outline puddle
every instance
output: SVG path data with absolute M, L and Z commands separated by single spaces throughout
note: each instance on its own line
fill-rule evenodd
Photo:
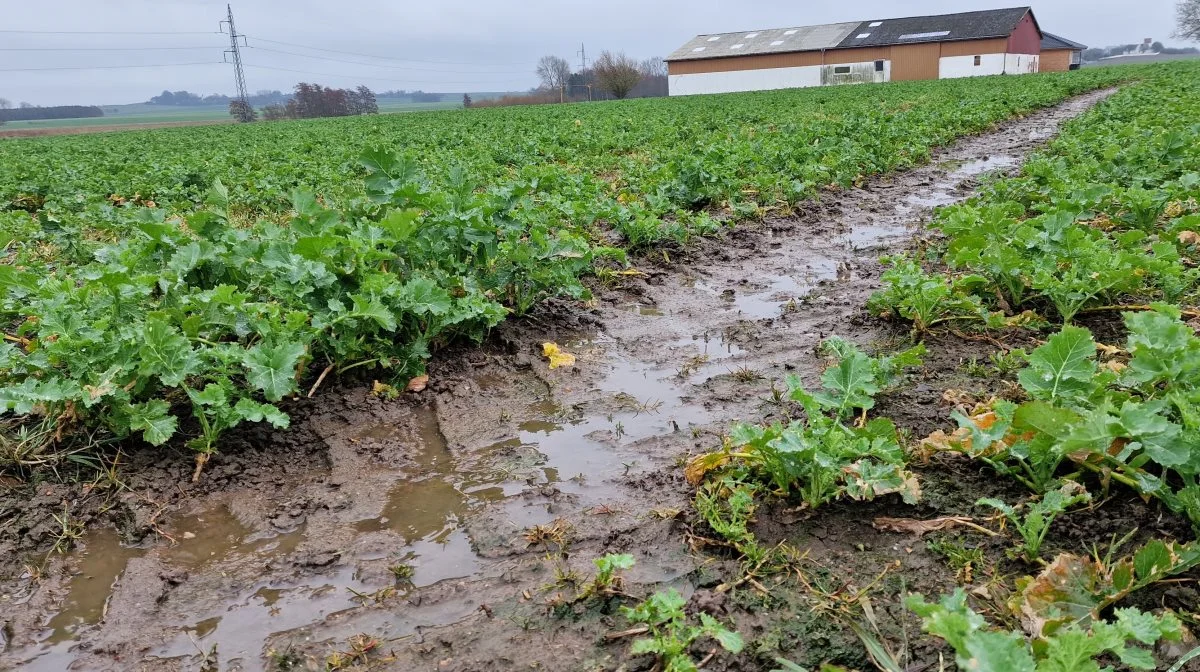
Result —
M 655 307 L 637 303 L 632 303 L 624 306 L 623 308 L 627 311 L 638 315 L 652 317 L 661 317 L 665 315 L 663 311 Z
M 45 626 L 52 631 L 42 644 L 52 645 L 73 640 L 80 628 L 96 624 L 101 621 L 114 585 L 124 571 L 129 560 L 144 553 L 143 549 L 128 547 L 121 544 L 118 533 L 111 529 L 101 528 L 85 535 L 86 550 L 79 556 L 78 571 L 69 581 L 68 594 L 61 611 L 54 615 Z
M 185 626 L 172 638 L 146 655 L 147 660 L 168 660 L 194 657 L 216 646 L 221 662 L 229 669 L 245 670 L 264 669 L 261 662 L 266 639 L 273 633 L 302 627 L 355 607 L 356 603 L 346 586 L 361 587 L 353 569 L 343 568 L 330 576 L 319 577 L 308 586 L 275 586 L 265 583 L 253 587 L 232 602 L 197 615 L 199 620 Z M 239 659 L 242 665 L 231 665 Z
M 850 249 L 854 251 L 870 250 L 890 246 L 897 242 L 905 240 L 913 235 L 914 229 L 903 225 L 887 224 L 860 224 L 853 225 L 850 232 L 845 236 Z M 902 210 L 908 209 L 897 203 L 897 212 L 903 214 Z
M 122 545 L 118 534 L 113 529 L 99 528 L 87 532 L 82 539 L 84 549 L 76 558 L 77 573 L 69 582 L 67 596 L 60 611 L 51 617 L 44 627 L 50 633 L 42 639 L 34 658 L 25 662 L 22 668 L 36 672 L 58 672 L 68 667 L 75 658 L 71 650 L 83 629 L 99 624 L 106 617 L 107 605 L 121 576 L 125 573 L 131 560 L 153 554 L 170 566 L 194 571 L 248 557 L 276 557 L 292 553 L 304 536 L 299 530 L 279 535 L 254 535 L 224 506 L 198 515 L 181 517 L 173 520 L 168 532 L 178 542 L 174 545 L 150 549 Z M 203 638 L 221 630 L 221 614 L 239 607 L 222 605 L 194 625 L 184 627 L 184 631 Z M 245 637 L 261 639 L 268 633 L 259 626 L 256 630 L 257 617 L 237 627 L 250 633 Z M 185 638 L 187 650 L 175 655 L 196 654 L 190 639 Z M 345 609 L 346 597 L 338 596 Z M 279 601 L 278 593 L 271 600 Z
M 538 467 L 546 482 L 569 494 L 589 494 L 603 498 L 607 480 L 618 477 L 637 463 L 636 455 L 630 456 L 622 447 L 649 437 L 685 430 L 690 426 L 709 423 L 711 415 L 705 408 L 685 402 L 686 384 L 678 377 L 677 362 L 673 357 L 671 365 L 640 361 L 620 353 L 611 339 L 599 338 L 595 340 L 563 344 L 567 350 L 585 358 L 589 352 L 603 358 L 609 371 L 589 390 L 598 398 L 597 409 L 581 415 L 547 400 L 527 407 L 528 414 L 541 417 L 520 424 L 518 438 L 489 446 L 488 452 L 525 448 L 545 457 Z M 681 349 L 686 346 L 709 356 L 713 362 L 740 354 L 741 348 L 718 337 L 701 336 L 679 340 L 676 346 Z M 526 482 L 516 491 L 520 491 L 538 482 Z M 500 484 L 506 491 L 510 484 Z
M 770 279 L 765 289 L 749 291 L 739 289 L 720 291 L 701 281 L 696 281 L 691 286 L 714 296 L 721 296 L 728 301 L 728 308 L 739 312 L 752 319 L 765 319 L 779 317 L 785 305 L 791 301 L 801 299 L 811 293 L 821 282 L 837 279 L 837 261 L 829 258 L 819 258 L 810 261 L 794 275 L 783 275 Z
M 728 359 L 744 353 L 744 349 L 737 344 L 727 339 L 724 333 L 706 333 L 680 339 L 672 344 L 673 348 L 698 350 L 698 355 L 707 358 L 708 362 L 713 362 Z
M 1020 163 L 1017 157 L 1006 155 L 997 155 L 968 161 L 952 161 L 939 164 L 951 170 L 944 178 L 927 190 L 922 190 L 909 196 L 905 201 L 915 205 L 933 208 L 952 204 L 964 200 L 964 195 L 956 193 L 959 186 L 970 178 L 986 173 L 1015 167 Z

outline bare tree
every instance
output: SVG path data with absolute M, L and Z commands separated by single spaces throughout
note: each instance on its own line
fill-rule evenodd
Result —
M 629 94 L 632 97 L 661 97 L 669 95 L 669 85 L 668 68 L 666 63 L 661 57 L 653 57 L 644 60 L 638 65 L 642 75 L 642 79 Z
M 666 61 L 660 57 L 652 57 L 642 61 L 640 65 L 640 69 L 644 77 L 666 77 L 668 74 L 668 69 Z
M 1200 41 L 1200 0 L 1180 0 L 1177 6 L 1177 28 L 1174 36 L 1179 38 Z
M 0 109 L 9 109 L 13 106 L 9 100 L 4 98 L 0 98 Z
M 536 72 L 544 88 L 557 90 L 566 85 L 571 75 L 570 65 L 567 60 L 557 56 L 547 55 L 539 60 Z
M 607 51 L 603 51 L 594 63 L 594 69 L 599 86 L 619 99 L 624 99 L 643 77 L 638 62 L 623 53 L 614 53 Z

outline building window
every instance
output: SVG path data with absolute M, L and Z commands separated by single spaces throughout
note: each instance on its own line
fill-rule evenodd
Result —
M 848 66 L 835 66 L 834 73 L 837 74 L 851 74 L 851 67 L 847 65 Z
M 885 62 L 882 60 L 876 60 L 875 63 L 875 72 L 884 72 L 885 66 Z
M 981 66 L 981 57 L 980 55 L 976 55 L 975 57 L 974 55 L 974 65 L 977 66 Z

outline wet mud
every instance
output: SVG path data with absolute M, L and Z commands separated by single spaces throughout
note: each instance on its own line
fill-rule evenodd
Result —
M 716 596 L 712 589 L 730 561 L 688 545 L 688 488 L 678 467 L 687 456 L 715 447 L 731 421 L 770 418 L 770 384 L 793 372 L 812 383 L 821 372 L 816 346 L 834 333 L 876 350 L 899 336 L 867 316 L 862 306 L 878 284 L 880 256 L 912 245 L 934 207 L 965 199 L 989 173 L 1016 169 L 1028 153 L 1111 91 L 1079 97 L 940 151 L 932 164 L 821 198 L 793 216 L 747 224 L 672 254 L 670 264 L 648 257 L 636 264 L 646 275 L 595 288 L 596 300 L 588 305 L 551 301 L 529 318 L 504 324 L 483 345 L 444 352 L 430 364 L 430 387 L 392 402 L 371 396 L 370 381 L 335 381 L 313 399 L 294 402 L 289 431 L 239 430 L 193 486 L 190 455 L 130 452 L 119 465 L 119 477 L 87 486 L 0 483 L 0 632 L 0 670 L 241 670 L 320 669 L 338 652 L 363 670 L 649 669 L 651 661 L 627 658 L 628 640 L 607 641 L 603 634 L 628 627 L 612 604 L 573 606 L 569 576 L 593 574 L 592 559 L 607 553 L 633 553 L 638 564 L 626 573 L 626 592 L 639 596 L 673 586 L 699 607 L 732 619 L 768 662 L 772 651 L 786 651 L 805 664 L 860 661 L 862 645 L 813 611 L 781 624 L 767 612 L 796 607 L 794 599 L 749 592 Z M 897 562 L 928 592 L 946 589 L 954 577 L 914 540 L 869 527 L 873 515 L 923 515 L 967 508 L 990 479 L 959 464 L 927 467 L 926 501 L 916 509 L 887 500 L 803 520 L 786 511 L 759 512 L 760 537 L 808 548 L 814 577 L 845 570 L 865 577 Z M 970 342 L 946 341 L 915 384 L 881 403 L 880 410 L 916 436 L 945 425 L 944 390 L 972 387 L 961 365 L 974 354 Z M 577 358 L 575 367 L 550 370 L 540 351 L 543 342 L 554 342 Z M 704 669 L 742 669 L 719 654 Z M 52 545 L 63 538 L 75 550 L 56 554 Z M 914 586 L 888 583 L 895 594 Z

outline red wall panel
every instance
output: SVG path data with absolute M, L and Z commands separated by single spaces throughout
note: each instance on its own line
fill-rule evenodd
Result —
M 1033 17 L 1032 12 L 1028 12 L 1009 37 L 1007 53 L 1020 54 L 1040 54 L 1042 36 Z

